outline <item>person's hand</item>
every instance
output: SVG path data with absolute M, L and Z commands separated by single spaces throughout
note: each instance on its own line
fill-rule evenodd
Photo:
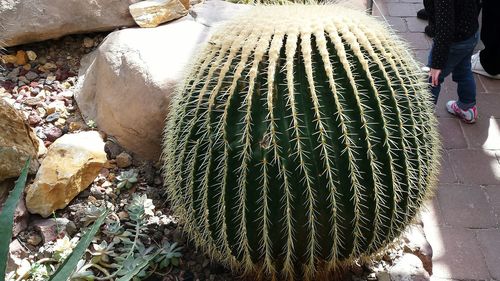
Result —
M 439 76 L 441 73 L 441 69 L 437 69 L 431 68 L 430 71 L 429 75 L 431 78 L 431 85 L 434 87 L 438 85 L 439 83 Z

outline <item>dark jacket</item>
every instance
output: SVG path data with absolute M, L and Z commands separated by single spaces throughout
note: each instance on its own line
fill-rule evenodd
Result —
M 435 32 L 434 45 L 432 52 L 432 63 L 431 67 L 437 69 L 442 69 L 446 64 L 451 43 L 462 41 L 467 39 L 474 35 L 477 31 L 479 26 L 478 19 L 480 8 L 479 0 L 424 0 L 424 5 L 425 9 L 429 15 L 429 22 L 430 28 Z

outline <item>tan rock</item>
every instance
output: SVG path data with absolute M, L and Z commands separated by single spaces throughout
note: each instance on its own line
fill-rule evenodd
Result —
M 28 57 L 25 51 L 21 50 L 18 50 L 16 54 L 16 64 L 19 65 L 25 65 L 28 61 Z
M 34 61 L 37 57 L 37 55 L 34 51 L 28 50 L 26 53 L 28 57 L 28 58 L 30 61 Z
M 18 177 L 28 157 L 32 159 L 30 167 L 30 172 L 35 173 L 38 166 L 37 158 L 38 146 L 38 139 L 28 124 L 25 120 L 23 115 L 7 102 L 0 98 L 0 182 L 7 178 Z
M 4 64 L 11 63 L 13 64 L 16 63 L 17 59 L 18 58 L 14 55 L 5 55 L 1 56 L 1 59 Z
M 129 10 L 136 23 L 141 27 L 155 27 L 161 24 L 184 16 L 188 13 L 189 7 L 189 2 L 185 3 L 182 3 L 178 0 L 146 0 L 133 4 L 129 6 Z
M 124 168 L 129 167 L 132 163 L 132 157 L 127 153 L 125 152 L 123 152 L 116 156 L 116 163 L 119 168 Z
M 33 184 L 28 188 L 26 199 L 26 205 L 29 212 L 39 214 L 45 217 L 49 216 L 53 211 L 66 207 L 71 200 L 90 185 L 106 162 L 106 155 L 104 151 L 104 143 L 99 133 L 94 131 L 89 131 L 72 134 L 67 134 L 56 140 L 50 147 L 40 167 Z
M 82 59 L 78 82 L 75 88 L 75 99 L 85 121 L 95 121 L 99 129 L 114 137 L 119 145 L 131 152 L 139 159 L 157 160 L 161 151 L 161 136 L 170 99 L 178 84 L 182 82 L 186 67 L 191 59 L 197 55 L 198 44 L 205 42 L 208 38 L 213 26 L 240 14 L 253 6 L 236 4 L 223 1 L 207 1 L 192 8 L 194 18 L 190 15 L 156 28 L 128 28 L 111 33 L 96 50 Z

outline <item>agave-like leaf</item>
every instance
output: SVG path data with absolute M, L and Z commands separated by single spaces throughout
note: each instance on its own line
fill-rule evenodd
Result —
M 82 256 L 85 252 L 90 243 L 92 242 L 93 238 L 103 223 L 109 211 L 105 209 L 90 229 L 82 237 L 77 245 L 73 250 L 73 251 L 66 259 L 58 268 L 56 272 L 52 275 L 49 281 L 67 281 L 70 276 L 75 269 Z
M 6 201 L 2 211 L 0 215 L 0 234 L 1 239 L 0 240 L 0 280 L 4 279 L 8 259 L 9 245 L 11 241 L 12 235 L 14 213 L 25 186 L 28 171 L 29 167 L 30 159 L 28 159 L 25 164 L 17 181 L 13 190 L 10 194 Z

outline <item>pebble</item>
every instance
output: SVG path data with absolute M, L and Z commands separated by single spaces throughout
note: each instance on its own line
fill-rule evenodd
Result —
M 116 156 L 116 163 L 119 168 L 125 168 L 129 167 L 132 163 L 132 158 L 128 153 L 124 152 L 123 152 Z
M 42 117 L 42 118 L 46 116 L 47 112 L 45 108 L 41 107 L 37 107 L 36 110 L 37 114 L 41 117 Z
M 108 159 L 115 159 L 123 150 L 116 142 L 108 140 L 109 141 L 106 141 L 104 149 L 107 154 Z
M 42 68 L 41 71 L 43 72 L 47 72 L 52 71 L 57 69 L 57 65 L 53 63 L 48 62 L 44 64 L 41 68 Z
M 128 219 L 129 216 L 127 212 L 125 211 L 121 211 L 117 213 L 117 214 L 121 221 L 122 220 Z
M 59 112 L 55 112 L 51 114 L 50 114 L 46 117 L 46 121 L 50 123 L 51 122 L 58 120 L 60 118 L 60 114 Z
M 73 91 L 69 90 L 68 90 L 61 92 L 60 95 L 66 98 L 72 98 L 74 95 Z
M 83 40 L 83 47 L 88 48 L 92 48 L 94 45 L 94 40 L 92 38 L 86 37 Z
M 28 237 L 27 242 L 31 245 L 35 246 L 39 245 L 42 241 L 42 237 L 40 235 L 36 234 L 33 234 Z
M 37 54 L 33 51 L 30 50 L 26 51 L 27 56 L 30 61 L 34 61 L 37 57 Z
M 39 124 L 42 120 L 42 119 L 38 114 L 34 113 L 33 113 L 29 115 L 28 120 L 29 124 L 33 126 L 34 125 L 35 125 Z
M 66 226 L 66 231 L 68 234 L 68 235 L 72 237 L 73 236 L 78 232 L 78 229 L 76 225 L 73 221 L 69 221 Z
M 19 65 L 25 65 L 28 61 L 28 57 L 25 51 L 21 50 L 18 50 L 16 54 L 16 64 Z
M 70 122 L 69 125 L 69 130 L 70 132 L 74 132 L 80 130 L 83 126 L 84 125 L 80 122 Z
M 37 77 L 38 79 L 38 74 L 32 71 L 27 72 L 24 76 L 27 78 L 25 79 L 28 79 L 30 81 L 32 81 L 36 79 Z
M 66 123 L 66 119 L 64 118 L 59 118 L 59 120 L 58 118 L 54 124 L 59 127 L 61 127 L 65 125 Z
M 1 58 L 5 65 L 6 64 L 8 63 L 15 64 L 17 60 L 17 57 L 14 55 L 4 55 L 2 56 L 1 57 Z
M 42 104 L 43 100 L 41 97 L 29 97 L 24 100 L 23 103 L 30 106 L 34 106 Z
M 50 142 L 54 142 L 57 139 L 62 136 L 62 130 L 57 127 L 50 127 L 46 129 L 42 132 L 45 134 L 46 138 L 46 140 Z

